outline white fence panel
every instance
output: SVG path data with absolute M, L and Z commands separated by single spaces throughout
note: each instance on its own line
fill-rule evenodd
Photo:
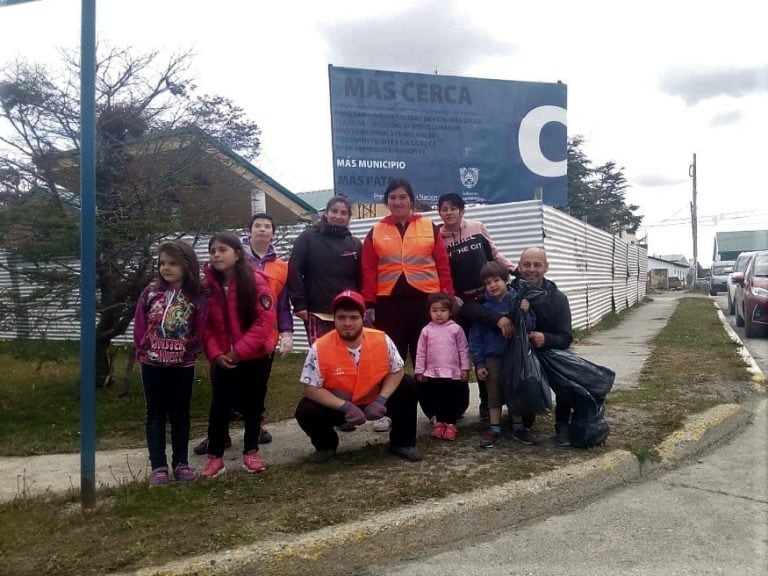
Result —
M 530 246 L 545 246 L 551 268 L 548 275 L 568 297 L 571 305 L 574 329 L 592 326 L 611 310 L 620 311 L 644 296 L 647 268 L 647 251 L 625 243 L 537 200 L 468 208 L 464 217 L 483 221 L 501 252 L 516 264 L 522 250 Z M 0 318 L 0 339 L 24 338 L 79 339 L 78 295 L 76 289 L 65 307 L 55 307 L 51 302 L 45 310 L 29 310 Z M 31 265 L 0 251 L 0 290 L 13 292 L 23 296 L 31 294 L 35 287 L 21 284 L 19 271 Z M 295 239 L 307 226 L 300 225 L 278 230 L 277 252 L 287 258 Z M 350 230 L 362 240 L 378 218 L 352 220 Z M 297 351 L 307 350 L 306 334 L 300 319 L 294 318 L 295 329 L 294 346 Z M 194 245 L 196 253 L 202 263 L 208 260 L 207 238 L 184 238 Z M 132 332 L 130 328 L 117 342 L 130 342 Z M 439 217 L 435 211 L 424 214 L 439 223 Z M 38 316 L 48 316 L 46 322 L 32 320 Z M 68 263 L 77 268 L 79 263 Z
M 628 284 L 628 245 L 616 238 L 614 239 L 613 276 L 613 295 L 615 312 L 620 312 L 628 307 L 628 298 L 627 294 Z

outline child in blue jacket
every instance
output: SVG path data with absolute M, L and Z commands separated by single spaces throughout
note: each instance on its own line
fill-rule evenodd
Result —
M 501 409 L 504 402 L 500 391 L 499 377 L 504 349 L 506 341 L 499 328 L 486 326 L 476 323 L 470 327 L 469 340 L 470 352 L 475 366 L 478 379 L 485 379 L 488 391 L 488 398 L 490 427 L 482 436 L 481 447 L 491 448 L 501 439 Z M 480 278 L 486 290 L 483 305 L 497 313 L 509 315 L 513 313 L 513 305 L 518 293 L 508 285 L 509 273 L 507 269 L 496 262 L 489 262 L 481 268 Z M 522 415 L 511 414 L 513 425 L 513 439 L 528 445 L 535 443 L 535 438 L 529 429 L 524 427 Z M 527 300 L 523 299 L 520 304 L 520 310 L 525 313 L 525 320 L 529 330 L 535 327 L 535 318 Z

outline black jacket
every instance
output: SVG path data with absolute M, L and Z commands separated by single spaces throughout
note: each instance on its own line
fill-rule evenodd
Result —
M 295 241 L 289 261 L 287 286 L 290 299 L 295 311 L 305 310 L 330 314 L 332 300 L 337 294 L 346 289 L 360 291 L 360 269 L 361 241 L 350 233 L 348 229 L 335 226 L 325 226 L 322 232 L 315 227 L 305 230 Z
M 536 316 L 536 324 L 533 330 L 542 332 L 545 336 L 545 343 L 544 348 L 568 349 L 573 339 L 572 332 L 570 306 L 566 295 L 559 290 L 554 282 L 545 278 L 541 289 L 545 293 L 537 298 L 528 299 Z M 475 300 L 465 302 L 460 311 L 460 319 L 465 323 L 479 323 L 486 326 L 492 326 L 496 324 L 502 315 L 483 306 L 484 295 Z M 514 278 L 510 285 L 519 293 L 521 288 L 518 278 Z
M 534 330 L 544 333 L 545 341 L 543 348 L 567 349 L 573 340 L 571 311 L 567 296 L 558 289 L 555 283 L 545 278 L 541 288 L 544 292 L 543 296 L 529 299 L 530 304 L 536 316 L 536 325 Z M 513 288 L 520 291 L 519 279 L 515 278 L 512 283 Z

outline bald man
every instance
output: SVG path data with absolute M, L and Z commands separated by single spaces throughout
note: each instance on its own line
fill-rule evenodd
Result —
M 545 249 L 540 247 L 528 247 L 521 254 L 516 273 L 517 277 L 512 283 L 513 288 L 520 290 L 519 281 L 522 279 L 545 292 L 545 296 L 531 301 L 530 304 L 536 316 L 536 329 L 530 332 L 529 338 L 534 347 L 540 349 L 550 348 L 567 349 L 572 341 L 571 312 L 567 296 L 558 289 L 555 283 L 545 277 L 549 267 Z M 556 442 L 559 446 L 570 446 L 570 421 L 573 407 L 562 398 L 556 398 L 555 420 Z M 528 426 L 532 421 L 532 414 L 524 419 Z

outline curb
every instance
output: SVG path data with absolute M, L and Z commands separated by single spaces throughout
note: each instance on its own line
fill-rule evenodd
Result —
M 750 353 L 744 345 L 740 337 L 733 329 L 723 313 L 717 302 L 712 301 L 715 307 L 719 318 L 730 338 L 739 345 L 738 352 L 747 366 L 747 370 L 751 373 L 752 387 L 756 392 L 766 392 L 766 379 L 764 374 L 753 358 Z
M 632 454 L 624 450 L 616 450 L 587 461 L 557 469 L 527 480 L 522 480 L 374 515 L 355 522 L 325 528 L 299 536 L 263 541 L 217 553 L 208 554 L 127 573 L 121 576 L 213 576 L 249 573 L 264 575 L 311 573 L 317 576 L 336 574 L 342 568 L 347 573 L 368 569 L 392 560 L 400 560 L 419 555 L 436 546 L 447 548 L 453 543 L 514 526 L 534 518 L 561 513 L 565 509 L 602 495 L 609 490 L 643 478 L 659 470 L 669 469 L 736 432 L 750 420 L 750 412 L 735 403 L 717 406 L 690 418 L 685 425 L 656 447 L 662 459 L 654 463 L 642 463 Z

